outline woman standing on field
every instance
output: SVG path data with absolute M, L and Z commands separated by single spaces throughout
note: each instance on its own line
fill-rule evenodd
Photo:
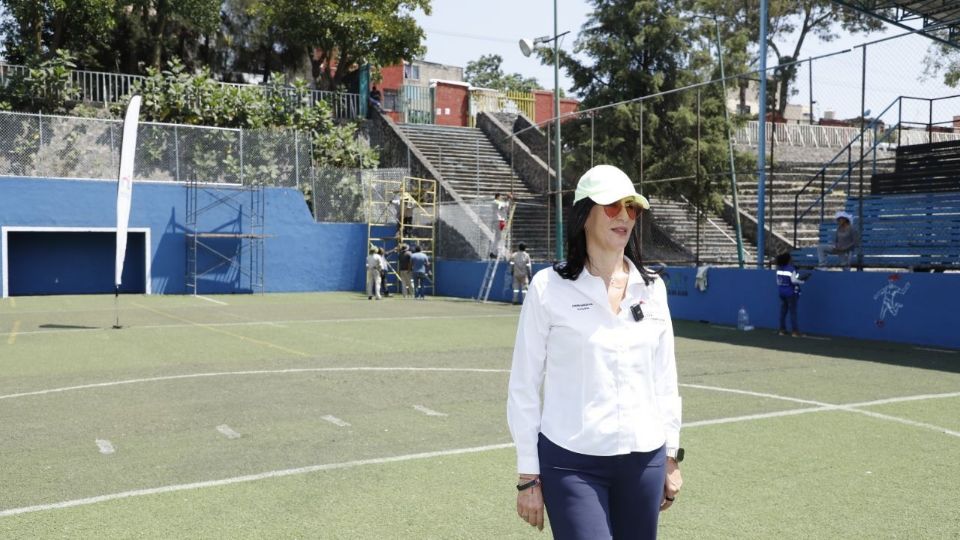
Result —
M 656 538 L 659 512 L 672 506 L 683 484 L 678 464 L 684 456 L 679 444 L 681 401 L 678 390 L 672 326 L 663 279 L 642 265 L 640 228 L 635 225 L 649 204 L 620 169 L 602 164 L 587 171 L 578 182 L 567 237 L 568 260 L 535 274 L 522 307 L 509 384 L 508 421 L 517 451 L 519 473 L 517 511 L 522 520 L 543 530 L 545 505 L 556 539 Z

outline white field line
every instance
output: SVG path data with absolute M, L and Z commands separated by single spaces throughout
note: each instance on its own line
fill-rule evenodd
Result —
M 349 427 L 351 424 L 339 418 L 332 415 L 326 415 L 321 417 L 321 419 L 326 421 L 339 427 Z
M 864 402 L 849 404 L 846 406 L 857 407 L 862 407 L 880 405 L 891 403 L 896 403 L 919 400 L 951 398 L 960 397 L 960 392 L 952 392 L 954 393 L 930 394 L 889 398 Z
M 436 411 L 428 408 L 422 405 L 413 405 L 414 409 L 428 416 L 443 417 L 448 416 L 448 414 Z
M 13 325 L 11 331 L 8 336 L 7 341 L 7 345 L 12 345 L 15 343 L 21 324 L 21 320 L 16 320 Z
M 826 410 L 836 410 L 855 413 L 940 432 L 951 436 L 960 437 L 960 433 L 943 427 L 861 409 L 860 407 L 882 404 L 895 403 L 925 399 L 960 397 L 960 393 L 953 393 L 919 396 L 906 396 L 866 402 L 845 404 L 831 404 L 810 400 L 806 400 L 773 394 L 694 384 L 681 384 L 680 386 L 723 392 L 740 394 L 814 405 L 819 406 L 811 409 L 802 409 L 803 412 L 812 412 Z M 759 415 L 751 415 L 743 418 L 747 419 L 762 418 L 767 418 L 775 416 L 783 416 L 785 414 L 767 413 Z M 715 423 L 726 423 L 722 421 L 704 421 Z M 684 427 L 691 425 L 687 423 Z
M 237 432 L 225 424 L 216 426 L 216 430 L 229 439 L 237 439 L 241 437 L 241 434 Z
M 294 374 L 299 373 L 338 372 L 440 372 L 463 373 L 509 373 L 508 369 L 464 368 L 412 367 L 332 367 L 328 368 L 295 368 L 275 370 L 263 370 L 224 372 L 214 372 L 178 375 L 148 378 L 124 380 L 57 388 L 6 395 L 0 395 L 0 400 L 42 395 L 72 391 L 125 385 L 209 377 Z
M 413 321 L 448 320 L 462 320 L 496 318 L 517 318 L 517 313 L 507 314 L 428 316 L 388 317 L 317 319 L 270 321 L 252 321 L 217 323 L 198 322 L 189 324 L 161 324 L 134 326 L 124 326 L 124 330 L 191 328 L 202 326 L 214 328 L 244 326 L 268 326 L 306 324 L 338 324 L 360 322 Z M 20 332 L 18 336 L 61 333 L 86 332 L 97 332 L 109 330 L 110 326 L 99 328 L 39 330 Z M 0 337 L 10 334 L 0 332 Z
M 915 421 L 871 411 L 851 408 L 843 409 L 855 412 L 871 417 L 901 423 L 907 425 L 931 430 L 941 432 L 947 435 L 960 438 L 960 432 L 955 431 L 928 423 Z
M 94 504 L 114 500 L 226 485 L 329 470 L 350 468 L 365 465 L 390 463 L 470 453 L 476 453 L 514 447 L 512 443 L 485 446 L 345 462 L 271 471 L 257 474 L 224 479 L 166 486 L 129 491 L 55 503 L 0 510 L 0 518 L 8 516 Z M 939 427 L 880 414 L 854 409 L 854 406 L 873 404 L 878 402 L 865 402 L 861 404 L 853 404 L 842 406 L 827 404 L 817 407 L 686 423 L 684 427 L 689 428 L 802 414 L 827 410 L 841 410 L 860 413 L 882 419 L 904 423 L 917 427 L 937 430 L 947 434 L 960 436 L 956 433 Z M 755 395 L 796 402 L 812 403 L 810 401 L 768 394 L 700 385 L 680 385 L 691 387 L 751 395 Z M 884 403 L 922 399 L 933 399 L 943 397 L 956 397 L 959 393 L 937 395 L 909 396 L 880 400 Z M 489 370 L 471 369 L 475 372 L 504 372 L 508 370 Z M 445 368 L 435 368 L 436 371 L 450 371 Z
M 952 354 L 955 354 L 959 351 L 952 350 L 933 348 L 925 347 L 921 347 L 913 347 L 917 350 L 933 352 Z
M 684 423 L 682 427 L 685 429 L 694 427 L 707 426 L 746 421 L 797 415 L 815 412 L 819 412 L 832 409 L 829 407 L 813 407 L 809 408 L 795 409 L 774 412 L 715 419 L 697 421 Z
M 255 474 L 217 480 L 205 481 L 129 491 L 55 503 L 0 510 L 0 517 L 16 515 L 34 512 L 67 508 L 133 497 L 220 486 L 323 471 L 350 468 L 360 466 L 391 463 L 448 456 L 483 452 L 514 447 L 512 443 L 501 444 L 404 455 L 381 458 L 334 463 L 271 471 Z
M 735 389 L 695 384 L 684 383 L 678 386 L 684 387 L 730 393 L 782 400 L 822 407 L 838 407 L 834 405 L 817 401 L 782 396 L 774 394 L 764 393 Z
M 205 296 L 195 295 L 195 297 L 210 302 L 220 305 L 225 305 L 223 306 L 229 305 L 228 303 L 211 298 Z
M 100 453 L 106 455 L 115 454 L 115 448 L 109 440 L 101 439 L 96 439 L 95 442 L 98 447 Z

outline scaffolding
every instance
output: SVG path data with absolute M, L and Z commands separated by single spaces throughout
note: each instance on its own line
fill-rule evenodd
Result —
M 372 178 L 368 183 L 366 197 L 368 229 L 368 248 L 382 248 L 388 264 L 387 278 L 382 285 L 385 291 L 400 292 L 398 265 L 400 244 L 405 244 L 409 247 L 419 246 L 429 259 L 433 269 L 436 241 L 436 226 L 438 203 L 437 184 L 435 180 L 405 176 L 401 179 Z M 430 294 L 435 294 L 435 274 L 430 274 L 425 286 Z
M 204 184 L 200 182 L 193 176 L 187 183 L 187 197 L 185 223 L 186 249 L 186 285 L 188 292 L 194 295 L 202 294 L 199 288 L 202 279 L 217 272 L 223 282 L 235 282 L 232 292 L 246 290 L 264 293 L 264 217 L 265 203 L 264 186 L 255 182 L 245 185 Z

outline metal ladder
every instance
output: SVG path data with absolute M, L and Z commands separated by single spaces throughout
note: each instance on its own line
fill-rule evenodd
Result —
M 505 249 L 501 250 L 499 246 L 494 246 L 496 257 L 489 260 L 486 268 L 481 286 L 475 301 L 485 303 L 488 301 L 489 295 L 494 281 L 497 274 L 497 269 L 500 263 L 504 258 L 504 251 L 509 251 L 511 240 L 512 222 L 517 204 L 511 202 L 507 222 L 504 231 L 502 241 Z

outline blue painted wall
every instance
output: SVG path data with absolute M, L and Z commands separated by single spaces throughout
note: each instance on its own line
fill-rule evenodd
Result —
M 359 290 L 363 287 L 366 232 L 365 224 L 315 223 L 297 189 L 268 187 L 265 191 L 265 229 L 264 270 L 266 290 L 272 292 L 336 290 Z M 115 182 L 100 181 L 23 178 L 0 178 L 0 225 L 10 226 L 115 227 Z M 154 293 L 178 294 L 186 292 L 186 250 L 185 223 L 187 190 L 182 184 L 138 182 L 134 185 L 130 227 L 149 227 L 151 231 L 151 285 Z M 200 284 L 200 293 L 244 292 L 249 290 L 249 281 L 233 267 L 224 266 L 206 277 Z M 207 231 L 247 232 L 237 210 L 227 205 L 218 205 L 203 214 L 198 228 Z M 198 209 L 207 206 L 217 197 L 229 195 L 231 190 L 225 188 L 217 192 L 199 192 Z M 31 294 L 48 294 L 58 292 L 39 283 L 25 283 Z M 49 266 L 50 260 L 32 258 L 10 264 L 24 264 L 23 268 Z M 236 240 L 214 241 L 218 249 L 228 253 L 237 249 Z M 249 204 L 249 199 L 239 198 L 239 204 Z M 208 254 L 201 262 L 212 260 Z
M 915 273 L 890 274 L 877 272 L 831 272 L 814 272 L 803 289 L 799 305 L 799 321 L 802 332 L 817 334 L 960 348 L 960 311 L 956 305 L 960 297 L 960 274 L 937 274 Z M 695 268 L 667 268 L 667 280 L 671 311 L 674 318 L 735 326 L 739 307 L 746 307 L 752 324 L 758 328 L 776 330 L 779 324 L 779 302 L 774 272 L 770 270 L 710 269 L 707 274 L 707 288 L 704 292 L 695 288 Z M 437 265 L 438 294 L 470 298 L 477 296 L 486 264 L 481 262 L 439 261 Z M 504 268 L 502 264 L 490 295 L 490 300 L 509 301 L 508 293 L 503 292 Z M 885 297 L 889 308 L 883 309 Z
M 862 339 L 891 341 L 960 348 L 960 314 L 955 303 L 960 297 L 960 274 L 849 272 L 817 271 L 803 286 L 798 308 L 801 331 L 813 334 L 844 336 Z M 713 323 L 735 325 L 738 310 L 742 304 L 748 311 L 752 324 L 760 328 L 777 329 L 779 324 L 779 304 L 774 270 L 712 269 L 708 271 L 707 290 L 702 292 L 695 288 L 695 270 L 691 268 L 670 268 L 669 286 L 671 314 L 680 319 L 703 320 Z

